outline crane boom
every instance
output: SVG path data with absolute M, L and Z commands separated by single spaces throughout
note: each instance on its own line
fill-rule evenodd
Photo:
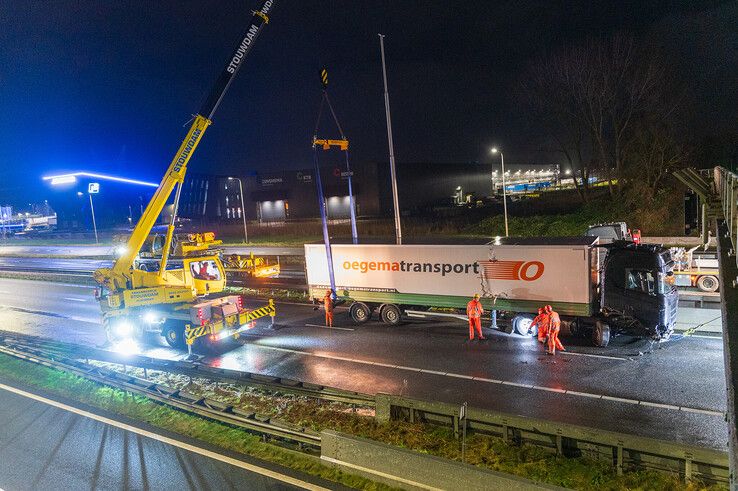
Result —
M 194 120 L 184 140 L 176 153 L 154 195 L 148 204 L 127 242 L 124 253 L 120 256 L 111 269 L 102 269 L 95 272 L 95 278 L 104 286 L 112 290 L 136 287 L 142 285 L 132 285 L 131 271 L 136 257 L 175 188 L 178 186 L 174 207 L 175 211 L 167 232 L 159 274 L 164 284 L 165 271 L 174 228 L 174 221 L 180 189 L 184 179 L 188 163 L 225 94 L 263 27 L 269 20 L 268 16 L 273 6 L 274 0 L 265 0 L 259 10 L 254 11 L 251 21 L 204 102 Z

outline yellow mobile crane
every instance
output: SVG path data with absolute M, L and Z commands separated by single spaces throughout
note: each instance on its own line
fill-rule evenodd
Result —
M 182 268 L 168 268 L 179 198 L 188 163 L 232 81 L 249 53 L 263 26 L 268 23 L 274 0 L 265 0 L 259 9 L 254 12 L 250 23 L 198 113 L 154 194 L 112 268 L 102 268 L 94 272 L 94 278 L 100 286 L 98 297 L 108 338 L 112 342 L 151 331 L 160 332 L 172 347 L 191 347 L 197 337 L 207 337 L 211 341 L 237 337 L 242 328 L 252 326 L 257 314 L 274 315 L 273 301 L 268 306 L 252 312 L 243 309 L 240 297 L 235 295 L 212 297 L 225 289 L 225 271 L 218 255 L 205 249 L 182 257 Z M 174 209 L 166 234 L 157 271 L 145 271 L 134 268 L 136 258 L 175 188 Z

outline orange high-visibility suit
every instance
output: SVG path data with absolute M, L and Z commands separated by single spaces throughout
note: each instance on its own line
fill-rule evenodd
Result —
M 537 338 L 539 342 L 544 343 L 548 335 L 548 329 L 550 320 L 548 315 L 543 308 L 539 308 L 538 314 L 534 319 L 531 325 L 531 329 L 536 325 L 538 329 L 537 334 Z
M 561 322 L 558 313 L 552 310 L 550 306 L 547 308 L 550 321 L 549 321 L 548 344 L 548 353 L 555 354 L 556 350 L 566 351 L 564 347 L 558 338 Z
M 476 295 L 467 305 L 467 314 L 469 322 L 469 339 L 473 341 L 475 329 L 479 339 L 485 339 L 482 333 L 481 326 L 481 317 L 484 311 L 481 303 Z
M 333 316 L 334 304 L 331 292 L 325 294 L 323 301 L 325 310 L 325 322 L 326 326 L 332 327 L 333 320 Z

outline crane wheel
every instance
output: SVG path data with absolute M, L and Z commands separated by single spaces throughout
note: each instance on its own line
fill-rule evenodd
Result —
M 169 346 L 178 349 L 186 349 L 186 345 L 184 333 L 184 325 L 177 322 L 166 322 L 162 330 L 162 335 Z

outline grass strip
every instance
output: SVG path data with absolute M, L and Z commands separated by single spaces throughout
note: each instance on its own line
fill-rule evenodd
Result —
M 451 428 L 400 421 L 379 424 L 375 419 L 373 408 L 357 408 L 345 403 L 320 401 L 310 398 L 231 383 L 215 382 L 205 378 L 190 378 L 184 375 L 148 370 L 148 380 L 226 403 L 248 412 L 252 412 L 318 431 L 329 429 L 461 462 L 460 440 L 456 439 Z M 467 438 L 466 462 L 478 466 L 568 488 L 579 489 L 679 491 L 716 490 L 727 489 L 720 485 L 705 485 L 697 481 L 684 482 L 677 476 L 651 471 L 626 470 L 624 476 L 618 476 L 611 463 L 585 458 L 571 458 L 560 456 L 538 446 L 509 444 L 500 438 L 473 432 Z M 129 369 L 129 373 L 142 377 L 143 369 Z M 100 363 L 108 368 L 120 370 L 120 365 Z
M 145 397 L 102 385 L 75 375 L 20 360 L 0 353 L 0 377 L 43 390 L 51 394 L 73 399 L 88 405 L 122 415 L 182 435 L 212 444 L 222 448 L 258 458 L 357 489 L 372 490 L 389 490 L 393 488 L 320 464 L 315 458 L 262 442 L 258 436 L 236 428 L 177 410 L 155 402 Z

